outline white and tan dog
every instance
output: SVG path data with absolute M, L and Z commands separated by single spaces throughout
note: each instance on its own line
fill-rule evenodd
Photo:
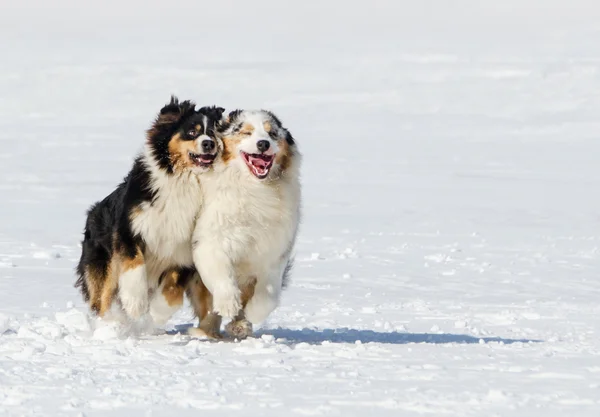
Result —
M 244 338 L 252 334 L 252 323 L 262 322 L 278 305 L 281 292 L 286 284 L 293 261 L 293 251 L 300 220 L 301 187 L 300 182 L 301 155 L 292 136 L 275 115 L 267 111 L 236 110 L 231 113 L 216 135 L 221 148 L 213 164 L 213 170 L 203 175 L 204 204 L 193 234 L 193 260 L 202 280 L 194 280 L 186 292 L 201 322 L 198 329 L 192 329 L 191 334 L 218 338 L 221 316 L 234 319 L 225 329 L 235 337 Z

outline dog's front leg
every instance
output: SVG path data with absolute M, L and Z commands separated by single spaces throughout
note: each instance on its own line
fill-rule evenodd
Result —
M 189 300 L 199 321 L 197 328 L 191 328 L 186 332 L 190 335 L 203 338 L 218 339 L 222 338 L 220 329 L 222 318 L 217 314 L 212 312 L 213 307 L 212 295 L 206 287 L 197 273 L 190 282 L 186 291 Z
M 213 312 L 227 318 L 232 318 L 236 317 L 241 309 L 241 292 L 238 286 L 231 260 L 219 245 L 206 242 L 196 245 L 193 252 L 194 264 L 199 272 L 203 282 L 212 295 L 213 303 Z
M 241 340 L 251 336 L 253 330 L 252 323 L 246 319 L 244 310 L 241 310 L 237 316 L 225 327 L 226 331 L 232 336 Z M 256 277 L 252 276 L 244 279 L 240 286 L 241 290 L 241 298 L 242 308 L 245 309 L 250 299 L 253 297 L 257 281 Z

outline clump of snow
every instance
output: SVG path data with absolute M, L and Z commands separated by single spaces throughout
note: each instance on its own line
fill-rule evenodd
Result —
M 87 332 L 91 330 L 90 320 L 88 315 L 77 309 L 73 308 L 65 312 L 57 312 L 55 315 L 56 321 L 66 327 L 70 331 L 80 331 Z

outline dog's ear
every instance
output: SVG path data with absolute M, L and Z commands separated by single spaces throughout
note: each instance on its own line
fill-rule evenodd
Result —
M 221 127 L 223 124 L 224 123 L 223 114 L 225 112 L 225 108 L 220 107 L 216 107 L 215 109 L 216 117 L 216 126 Z
M 278 128 L 283 128 L 283 125 L 281 121 L 273 112 L 266 110 L 261 110 L 266 113 L 267 113 L 270 118 L 274 121 Z
M 147 136 L 148 140 L 155 140 L 168 137 L 179 127 L 181 121 L 195 112 L 195 103 L 188 100 L 180 102 L 176 96 L 171 96 L 170 102 L 163 107 L 150 127 L 147 131 Z
M 176 96 L 172 95 L 171 96 L 170 102 L 163 107 L 160 111 L 159 113 L 159 117 L 167 117 L 175 115 L 179 113 L 179 100 Z
M 182 119 L 182 118 L 195 110 L 195 105 L 192 101 L 188 100 L 181 102 L 179 100 L 176 96 L 172 95 L 169 103 L 164 106 L 160 111 L 155 122 L 155 126 L 167 124 L 172 124 L 176 123 Z
M 179 104 L 179 100 L 175 95 L 171 95 L 170 100 L 170 102 L 164 106 L 161 110 L 161 114 L 170 112 L 171 111 L 178 108 Z
M 221 107 L 211 106 L 206 106 L 199 109 L 198 112 L 199 113 L 206 115 L 214 120 L 217 124 L 221 121 L 223 113 L 224 113 L 225 109 Z
M 226 119 L 226 123 L 231 123 L 235 122 L 237 118 L 238 118 L 242 111 L 243 110 L 237 109 L 230 112 Z
M 295 141 L 293 137 L 290 132 L 286 129 L 284 127 L 285 137 L 284 135 L 286 142 L 290 145 L 294 145 L 295 143 Z
M 216 107 L 215 109 L 216 115 L 217 113 L 217 118 L 220 120 L 222 118 L 224 111 L 225 113 L 225 108 L 220 107 Z
M 271 119 L 273 120 L 280 130 L 281 134 L 286 141 L 289 145 L 294 145 L 295 141 L 293 137 L 289 131 L 284 127 L 280 119 L 272 112 L 267 110 L 262 110 L 264 111 L 268 114 Z

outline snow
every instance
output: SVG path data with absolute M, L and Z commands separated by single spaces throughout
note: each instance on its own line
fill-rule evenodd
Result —
M 447 1 L 209 2 L 94 2 L 25 0 L 0 6 L 0 399 L 0 416 L 203 415 L 325 415 L 596 416 L 600 407 L 600 163 L 600 56 L 598 50 L 600 7 L 595 1 Z M 185 307 L 167 325 L 168 334 L 149 333 L 143 323 L 126 329 L 91 318 L 73 284 L 86 208 L 109 193 L 126 173 L 143 140 L 143 132 L 172 92 L 202 104 L 273 109 L 294 134 L 304 155 L 304 215 L 293 278 L 280 306 L 258 330 L 255 338 L 238 343 L 201 341 L 181 333 L 193 323 L 191 310 Z

